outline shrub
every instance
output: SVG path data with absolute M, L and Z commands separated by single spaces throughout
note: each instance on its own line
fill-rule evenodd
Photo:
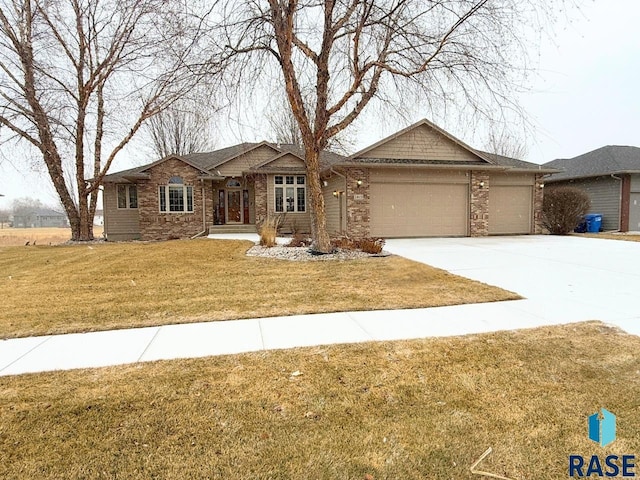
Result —
M 311 245 L 311 241 L 308 236 L 300 234 L 301 233 L 295 233 L 292 237 L 290 241 L 287 245 L 289 247 L 307 247 Z
M 284 221 L 284 215 L 268 215 L 258 226 L 258 231 L 260 238 L 259 244 L 269 248 L 276 245 L 276 239 L 278 232 Z
M 353 238 L 345 236 L 333 239 L 331 243 L 336 248 L 347 250 L 359 250 L 366 253 L 373 254 L 378 254 L 382 251 L 385 241 L 381 238 Z
M 362 251 L 366 253 L 373 254 L 378 254 L 382 251 L 384 244 L 384 239 L 380 238 L 363 238 L 357 240 L 357 248 Z
M 575 187 L 553 187 L 546 190 L 544 194 L 543 207 L 543 226 L 549 230 L 552 235 L 565 235 L 573 231 L 581 221 L 583 217 L 590 209 L 590 200 L 588 194 L 581 190 Z

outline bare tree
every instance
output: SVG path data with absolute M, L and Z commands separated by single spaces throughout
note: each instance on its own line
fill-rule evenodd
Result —
M 302 148 L 304 144 L 302 136 L 298 122 L 293 114 L 286 97 L 281 100 L 279 104 L 271 107 L 267 116 L 267 122 L 271 130 L 276 143 L 297 145 Z M 346 130 L 342 130 L 332 137 L 327 142 L 327 149 L 347 155 L 355 143 L 354 138 L 348 134 Z M 306 105 L 305 109 L 310 108 Z
M 313 248 L 325 252 L 331 249 L 325 223 L 325 208 L 321 190 L 319 156 L 330 140 L 350 125 L 373 99 L 395 104 L 413 92 L 413 98 L 425 104 L 449 105 L 455 97 L 481 114 L 490 114 L 492 109 L 507 105 L 511 108 L 513 88 L 520 62 L 525 56 L 522 29 L 530 18 L 533 3 L 514 0 L 349 0 L 255 0 L 250 2 L 227 2 L 221 15 L 225 20 L 221 27 L 226 60 L 240 60 L 234 82 L 241 84 L 240 75 L 250 73 L 252 87 L 272 70 L 277 72 L 302 138 L 308 177 Z
M 211 136 L 211 127 L 206 105 L 199 107 L 185 105 L 181 102 L 174 105 L 150 119 L 146 126 L 150 136 L 154 153 L 161 159 L 172 154 L 181 155 L 213 149 L 214 142 Z
M 504 129 L 499 132 L 492 130 L 489 134 L 488 140 L 486 143 L 485 148 L 487 152 L 511 158 L 519 159 L 523 159 L 527 156 L 528 150 L 524 141 L 518 138 Z
M 100 183 L 115 157 L 135 135 L 145 121 L 163 110 L 188 89 L 186 71 L 183 66 L 192 46 L 182 35 L 189 17 L 183 14 L 178 1 L 146 0 L 1 0 L 0 5 L 0 123 L 3 127 L 3 141 L 14 140 L 25 141 L 39 151 L 70 222 L 74 241 L 93 239 L 93 222 Z
M 296 145 L 302 147 L 303 143 L 302 135 L 297 121 L 293 115 L 287 101 L 274 108 L 272 108 L 267 116 L 267 121 L 273 134 L 274 138 L 277 143 Z
M 0 209 L 0 229 L 3 229 L 5 226 L 5 224 L 9 223 L 11 213 L 9 209 Z

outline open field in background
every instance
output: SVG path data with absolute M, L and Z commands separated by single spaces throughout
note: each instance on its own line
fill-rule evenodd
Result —
M 71 230 L 68 228 L 13 228 L 5 227 L 0 230 L 0 246 L 24 246 L 28 241 L 32 246 L 34 242 L 40 245 L 57 245 L 69 241 L 71 237 Z M 94 226 L 94 238 L 102 238 L 103 226 Z
M 0 377 L 0 478 L 27 479 L 82 478 L 173 479 L 196 478 L 244 479 L 479 479 L 468 468 L 490 446 L 494 451 L 478 468 L 513 479 L 566 479 L 569 454 L 591 455 L 628 454 L 640 452 L 640 414 L 637 400 L 640 396 L 640 339 L 596 322 L 464 337 L 306 348 L 78 371 Z M 603 406 L 617 415 L 618 439 L 605 449 L 587 439 L 587 417 Z
M 191 240 L 144 243 L 110 243 L 56 246 L 0 247 L 0 290 L 3 296 L 0 311 L 0 338 L 145 326 L 208 320 L 219 320 L 340 311 L 423 307 L 495 301 L 521 298 L 516 294 L 396 256 L 348 261 L 295 262 L 246 256 L 245 252 L 253 243 L 245 241 L 199 239 Z

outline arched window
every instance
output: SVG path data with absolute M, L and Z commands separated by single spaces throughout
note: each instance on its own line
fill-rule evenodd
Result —
M 169 180 L 167 185 L 159 185 L 159 206 L 160 212 L 173 212 L 178 213 L 193 212 L 194 207 L 193 190 L 193 186 L 184 185 L 182 177 L 176 176 L 172 176 Z
M 226 185 L 228 188 L 241 187 L 241 184 L 239 180 L 235 179 L 232 179 L 228 180 Z

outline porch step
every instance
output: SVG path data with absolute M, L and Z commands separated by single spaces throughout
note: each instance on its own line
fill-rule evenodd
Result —
M 209 225 L 209 234 L 224 233 L 256 233 L 256 226 L 252 224 L 244 224 L 242 225 Z

